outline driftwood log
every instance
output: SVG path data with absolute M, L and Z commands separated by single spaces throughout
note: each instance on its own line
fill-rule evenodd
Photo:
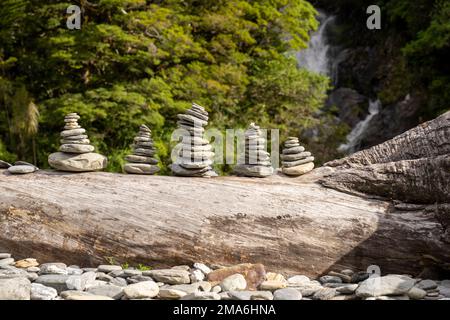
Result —
M 348 164 L 356 155 L 298 178 L 289 178 L 279 174 L 266 179 L 256 179 L 233 177 L 220 177 L 212 179 L 157 176 L 140 176 L 106 173 L 91 173 L 73 174 L 44 171 L 22 176 L 14 176 L 0 170 L 0 251 L 12 252 L 17 258 L 36 257 L 40 262 L 61 261 L 87 266 L 103 263 L 111 256 L 118 263 L 142 263 L 157 267 L 199 262 L 227 265 L 245 262 L 262 262 L 268 270 L 316 276 L 328 271 L 346 268 L 364 269 L 373 264 L 380 266 L 382 272 L 397 272 L 417 275 L 430 263 L 447 269 L 450 259 L 450 240 L 447 221 L 449 201 L 438 201 L 418 195 L 418 204 L 405 203 L 397 200 L 413 199 L 402 195 L 424 191 L 425 186 L 408 184 L 409 178 L 404 178 L 406 191 L 384 194 L 377 188 L 367 189 L 357 186 L 357 182 L 372 184 L 375 168 L 363 168 L 387 164 L 393 168 L 396 161 L 403 161 L 403 156 L 382 161 L 376 160 L 358 164 Z M 443 142 L 438 144 L 445 150 L 423 154 L 436 164 L 432 171 L 437 175 L 446 174 L 439 167 L 448 165 L 448 130 Z M 427 187 L 432 188 L 432 182 L 437 180 L 436 199 L 448 200 L 441 177 L 436 177 Z M 384 178 L 392 180 L 391 173 L 376 174 L 377 185 Z M 331 182 L 340 178 L 343 192 L 327 188 L 318 182 L 340 189 L 339 184 Z M 347 181 L 345 177 L 351 176 L 351 169 L 358 180 Z M 395 171 L 400 181 L 407 171 Z M 354 190 L 377 195 L 351 194 Z M 340 165 L 345 174 L 338 175 Z M 424 166 L 418 163 L 417 170 L 422 170 Z M 424 156 L 413 161 L 423 161 Z

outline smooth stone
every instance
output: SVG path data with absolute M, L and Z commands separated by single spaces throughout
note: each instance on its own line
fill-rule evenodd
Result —
M 83 274 L 83 270 L 79 268 L 72 267 L 68 267 L 67 270 L 67 274 L 70 275 L 79 275 Z
M 200 292 L 196 292 L 189 294 L 188 294 L 180 298 L 180 300 L 220 300 L 221 298 L 219 294 L 212 292 L 204 292 L 198 291 Z
M 112 298 L 116 300 L 120 299 L 124 294 L 124 290 L 122 287 L 114 285 L 101 285 L 99 286 L 95 286 L 88 289 L 87 292 L 95 295 L 106 296 Z
M 125 278 L 119 277 L 115 277 L 117 278 L 113 278 L 110 282 L 110 284 L 115 285 L 121 287 L 126 287 L 128 284 L 127 280 Z
M 287 281 L 283 275 L 278 273 L 271 272 L 267 272 L 269 273 L 266 273 L 266 281 L 269 280 L 269 281 L 271 280 L 285 282 L 287 283 Z
M 1 260 L 0 261 L 0 266 L 5 266 L 14 264 L 15 260 L 12 258 L 6 258 Z
M 13 166 L 12 166 L 7 169 L 9 173 L 14 174 L 25 174 L 32 173 L 36 171 L 36 169 L 34 166 L 24 165 L 15 165 Z
M 298 290 L 291 288 L 283 288 L 276 290 L 273 294 L 273 299 L 276 300 L 300 300 L 302 299 L 302 295 Z
M 90 145 L 78 144 L 64 144 L 60 146 L 59 150 L 60 152 L 71 153 L 78 153 L 76 154 L 88 153 L 92 152 L 95 150 L 94 146 Z
M 269 166 L 264 166 L 252 165 L 242 164 L 240 165 L 236 165 L 233 170 L 235 174 L 244 176 L 253 177 L 264 177 L 271 176 L 273 173 L 273 167 Z
M 441 281 L 440 282 L 440 286 L 441 286 L 445 287 L 450 288 L 450 280 L 443 280 Z
M 56 170 L 74 172 L 84 172 L 100 170 L 105 169 L 107 165 L 107 158 L 101 154 L 95 153 L 73 154 L 69 154 L 61 152 L 49 154 L 48 161 L 49 165 Z
M 429 290 L 436 289 L 438 286 L 436 282 L 432 280 L 423 280 L 416 284 L 417 287 L 423 290 Z
M 210 118 L 206 115 L 205 115 L 200 112 L 199 112 L 194 109 L 189 109 L 184 112 L 188 115 L 190 115 L 204 121 L 208 121 L 209 119 Z
M 38 267 L 29 267 L 25 269 L 27 270 L 25 271 L 30 272 L 34 272 L 38 273 L 40 272 L 40 268 Z
M 109 273 L 112 272 L 117 271 L 122 272 L 123 270 L 123 268 L 121 266 L 117 265 L 99 265 L 97 268 L 97 272 Z
M 305 149 L 303 146 L 298 146 L 300 147 L 285 148 L 282 153 L 284 154 L 282 155 L 299 154 L 304 153 Z
M 60 142 L 62 145 L 67 144 L 74 144 L 89 145 L 91 140 L 87 139 L 71 140 L 65 139 L 61 139 Z
M 86 285 L 90 282 L 92 283 L 96 278 L 96 273 L 94 272 L 87 272 L 80 275 L 70 275 L 66 281 L 66 285 L 69 290 L 75 290 L 82 291 L 86 289 Z
M 173 163 L 170 165 L 170 169 L 171 169 L 173 174 L 176 175 L 181 176 L 185 176 L 189 177 L 190 176 L 194 177 L 197 176 L 199 177 L 205 175 L 210 169 L 209 167 L 205 167 L 198 169 L 186 169 L 179 165 L 180 164 Z
M 32 258 L 28 258 L 26 259 L 20 260 L 15 262 L 15 267 L 20 268 L 24 268 L 35 267 L 39 266 L 39 264 L 36 259 Z
M 354 273 L 354 271 L 350 269 L 345 269 L 341 271 L 340 274 L 345 274 L 343 275 L 349 276 L 351 277 Z M 351 279 L 350 280 L 351 282 Z
M 104 285 L 106 285 L 111 284 L 105 281 L 97 280 L 90 280 L 86 282 L 85 286 L 85 290 L 88 290 L 93 287 Z
M 287 282 L 283 281 L 273 280 L 265 280 L 259 287 L 259 289 L 265 291 L 269 290 L 270 291 L 275 291 L 275 290 L 284 288 L 287 286 Z
M 142 271 L 135 269 L 124 269 L 123 272 L 124 273 L 123 277 L 127 277 L 138 276 L 142 275 Z
M 161 288 L 159 292 L 159 297 L 163 299 L 179 299 L 187 295 L 187 293 L 183 291 L 175 289 L 171 289 L 170 287 L 168 288 Z
M 90 293 L 86 292 L 72 290 L 70 291 L 65 291 L 61 293 L 61 297 L 65 299 L 66 300 L 115 300 L 111 298 L 106 296 L 94 295 Z
M 190 275 L 190 278 L 192 283 L 202 281 L 205 279 L 205 275 L 202 271 L 198 270 L 194 270 Z
M 153 144 L 153 139 L 151 137 L 147 136 L 136 136 L 138 137 L 134 137 L 134 139 L 133 139 L 135 143 L 144 142 L 152 142 Z
M 39 170 L 39 168 L 33 164 L 28 162 L 22 161 L 17 161 L 13 164 L 17 166 L 20 165 L 31 166 L 35 168 L 37 170 Z
M 133 299 L 152 298 L 158 295 L 159 291 L 159 286 L 153 281 L 143 281 L 145 282 L 134 283 L 136 284 L 131 284 L 124 288 L 124 292 L 125 296 L 129 299 Z
M 319 284 L 315 284 L 309 283 L 311 284 L 307 284 L 293 287 L 291 287 L 297 290 L 301 293 L 303 297 L 309 297 L 314 295 L 315 293 L 324 288 Z
M 2 259 L 11 258 L 11 254 L 9 253 L 0 253 L 0 259 Z
M 246 281 L 247 285 L 246 290 L 256 290 L 259 286 L 265 279 L 266 275 L 264 265 L 260 264 L 243 263 L 245 264 L 240 264 L 229 267 L 222 267 L 215 270 L 211 272 L 207 275 L 208 281 L 215 285 L 220 283 L 227 277 L 238 273 L 243 275 Z
M 213 292 L 218 293 L 222 292 L 222 290 L 220 286 L 215 286 L 210 290 Z
M 127 278 L 127 283 L 130 284 L 141 282 L 148 281 L 153 281 L 152 277 L 140 275 L 138 276 L 134 276 Z
M 5 161 L 1 160 L 0 161 L 0 169 L 6 169 L 12 166 L 13 165 Z
M 305 159 L 300 160 L 296 161 L 283 161 L 282 163 L 283 167 L 288 168 L 297 166 L 308 163 L 313 162 L 315 158 L 312 156 L 310 157 L 308 157 Z
M 414 287 L 410 289 L 407 294 L 410 299 L 415 300 L 420 300 L 424 298 L 427 294 L 428 293 L 424 290 L 417 287 Z
M 41 275 L 50 274 L 58 274 L 67 275 L 68 273 L 66 264 L 62 263 L 45 263 L 40 266 L 40 273 Z
M 301 147 L 301 145 L 297 142 L 295 143 L 285 143 L 284 146 L 286 148 L 292 148 Z
M 438 288 L 439 290 L 440 295 L 445 296 L 443 297 L 449 298 L 450 296 L 450 287 L 439 286 Z
M 158 166 L 149 164 L 141 163 L 128 163 L 124 165 L 124 171 L 130 174 L 142 174 L 151 175 L 156 173 L 160 171 L 160 169 Z
M 269 291 L 251 291 L 248 290 L 244 291 L 227 291 L 228 295 L 231 300 L 273 300 L 273 294 Z
M 289 286 L 299 286 L 308 284 L 312 281 L 309 278 L 309 277 L 302 275 L 296 275 L 287 279 L 288 285 Z
M 76 136 L 83 135 L 86 131 L 85 129 L 79 128 L 81 129 L 65 130 L 60 133 L 60 136 L 63 138 L 74 136 Z
M 309 152 L 300 152 L 302 153 L 290 154 L 281 154 L 280 156 L 281 160 L 287 162 L 291 162 L 304 159 L 311 156 L 311 153 Z
M 60 140 L 63 141 L 69 141 L 69 143 L 71 143 L 70 141 L 78 141 L 88 139 L 88 135 L 78 135 L 76 136 L 72 136 L 66 137 L 63 139 Z
M 143 275 L 149 276 L 158 281 L 169 284 L 186 284 L 190 283 L 190 276 L 189 272 L 184 270 L 168 269 L 161 269 L 159 270 L 153 270 L 145 271 L 144 270 Z
M 125 158 L 125 160 L 131 163 L 141 163 L 154 165 L 158 163 L 158 160 L 154 158 L 145 156 L 135 155 L 127 155 Z
M 314 293 L 313 298 L 315 300 L 330 300 L 336 296 L 336 289 L 332 288 L 322 288 L 320 289 Z
M 51 287 L 55 289 L 59 292 L 63 291 L 68 289 L 66 283 L 66 282 L 69 277 L 68 275 L 48 274 L 44 275 L 42 275 L 38 277 L 35 281 L 35 283 L 39 283 L 49 287 Z
M 406 293 L 414 286 L 415 282 L 414 280 L 408 277 L 397 275 L 389 275 L 381 277 L 371 277 L 361 283 L 356 291 L 356 295 L 363 298 L 370 297 L 383 296 L 398 295 L 402 295 Z
M 133 144 L 133 148 L 142 148 L 147 149 L 156 150 L 156 147 L 155 147 L 153 142 L 137 142 Z
M 31 300 L 52 300 L 56 298 L 58 294 L 58 293 L 54 288 L 43 285 L 39 283 L 32 283 L 31 286 Z
M 202 263 L 194 263 L 193 266 L 194 268 L 198 269 L 204 273 L 206 275 L 210 273 L 211 272 L 213 271 L 209 268 L 209 267 Z
M 202 282 L 198 282 L 190 284 L 182 284 L 169 286 L 168 288 L 179 290 L 186 292 L 188 294 L 200 291 L 209 292 L 211 289 L 211 285 L 209 282 L 205 281 L 200 281 Z
M 181 120 L 190 123 L 200 126 L 203 126 L 207 125 L 208 122 L 206 121 L 191 115 L 187 114 L 178 114 L 177 117 Z
M 191 159 L 179 158 L 178 157 L 177 162 L 181 167 L 189 170 L 194 169 L 198 169 L 209 168 L 213 163 L 213 161 L 211 160 L 206 160 L 200 161 L 202 160 L 196 161 L 192 161 Z
M 80 116 L 76 113 L 70 113 L 66 115 L 65 118 L 66 119 L 72 119 L 79 120 L 80 118 Z
M 136 148 L 133 150 L 133 154 L 136 155 L 150 157 L 154 156 L 157 153 L 155 152 L 157 151 L 148 149 L 140 148 Z
M 207 145 L 210 143 L 209 140 L 207 140 L 200 136 L 183 135 L 182 137 L 181 144 L 183 145 L 200 146 Z
M 245 280 L 244 276 L 238 273 L 229 276 L 224 279 L 220 284 L 222 291 L 227 291 L 244 290 L 247 286 L 246 280 Z
M 342 283 L 342 279 L 340 277 L 327 275 L 319 278 L 320 283 L 324 284 L 327 283 L 338 283 L 338 284 Z
M 63 129 L 65 130 L 65 131 L 78 129 L 82 128 L 81 126 L 77 125 L 66 125 L 66 127 L 65 125 Z
M 28 279 L 20 277 L 21 278 L 5 279 L 0 279 L 0 300 L 30 300 L 31 288 L 31 283 Z
M 348 284 L 346 285 L 340 286 L 336 288 L 336 291 L 342 294 L 353 294 L 356 290 L 358 288 L 358 284 Z

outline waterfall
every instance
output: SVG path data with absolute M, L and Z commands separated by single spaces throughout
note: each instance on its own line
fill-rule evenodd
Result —
M 327 41 L 326 34 L 327 29 L 334 20 L 334 16 L 328 16 L 321 12 L 319 16 L 320 25 L 318 30 L 311 35 L 308 48 L 301 51 L 296 54 L 299 67 L 305 68 L 305 69 L 331 77 L 333 76 L 333 70 L 332 72 L 333 65 L 330 61 L 330 46 Z
M 369 103 L 369 113 L 365 119 L 359 122 L 347 136 L 347 142 L 339 146 L 338 151 L 348 153 L 352 153 L 356 151 L 361 141 L 366 130 L 370 125 L 370 123 L 373 117 L 378 114 L 381 108 L 381 103 L 378 99 L 376 100 L 371 100 Z

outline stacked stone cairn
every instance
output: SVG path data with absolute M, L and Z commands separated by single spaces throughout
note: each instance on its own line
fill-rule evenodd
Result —
M 262 132 L 259 126 L 251 123 L 248 129 L 244 132 L 245 140 L 245 153 L 242 155 L 238 155 L 238 163 L 234 169 L 234 173 L 241 176 L 256 177 L 265 177 L 273 175 L 273 168 L 271 164 L 270 153 L 266 151 L 266 139 L 262 136 Z
M 60 134 L 61 138 L 60 143 L 62 143 L 58 152 L 50 154 L 48 158 L 48 162 L 51 167 L 57 170 L 73 172 L 82 172 L 100 170 L 106 168 L 107 164 L 107 158 L 104 156 L 93 152 L 95 148 L 91 145 L 85 130 L 78 123 L 80 116 L 75 113 L 69 113 L 64 120 L 65 124 L 64 129 Z
M 158 150 L 154 147 L 154 143 L 151 135 L 151 131 L 146 125 L 142 124 L 139 129 L 139 133 L 134 139 L 133 150 L 133 154 L 125 156 L 125 160 L 129 162 L 124 167 L 124 171 L 131 174 L 142 174 L 151 175 L 159 171 L 161 169 L 157 166 L 158 160 L 154 158 L 154 156 Z
M 204 139 L 204 128 L 208 123 L 208 113 L 203 107 L 197 104 L 193 103 L 191 108 L 187 110 L 184 114 L 177 114 L 178 120 L 177 124 L 179 129 L 183 130 L 182 139 L 181 144 L 177 145 L 176 158 L 170 167 L 174 175 L 180 176 L 201 177 L 213 177 L 218 175 L 212 168 L 213 160 L 215 155 L 208 140 Z
M 284 148 L 281 156 L 282 164 L 282 172 L 287 175 L 294 176 L 299 176 L 304 174 L 314 169 L 314 158 L 310 152 L 305 152 L 305 148 L 301 146 L 297 137 L 289 137 L 287 141 L 284 144 Z

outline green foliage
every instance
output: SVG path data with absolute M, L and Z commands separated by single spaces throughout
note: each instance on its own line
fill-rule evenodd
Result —
M 86 128 L 91 140 L 99 152 L 109 155 L 109 171 L 122 171 L 123 157 L 130 149 L 130 144 L 141 123 L 148 124 L 152 129 L 162 163 L 161 175 L 168 173 L 170 150 L 170 134 L 176 125 L 176 114 L 186 109 L 194 101 L 205 106 L 211 114 L 211 127 L 224 128 L 245 127 L 251 120 L 273 128 L 281 126 L 287 131 L 307 125 L 323 100 L 328 80 L 297 68 L 289 52 L 306 47 L 309 32 L 316 28 L 315 10 L 306 0 L 262 0 L 258 1 L 230 0 L 181 1 L 109 0 L 74 1 L 38 0 L 4 0 L 0 10 L 0 80 L 14 87 L 26 90 L 28 100 L 13 99 L 32 115 L 36 116 L 40 113 L 38 134 L 36 138 L 36 156 L 41 167 L 47 167 L 47 155 L 57 150 L 65 112 L 78 112 L 81 117 L 80 124 Z M 6 149 L 25 158 L 31 158 L 31 150 L 24 147 L 23 154 L 18 153 L 18 142 L 10 135 L 17 135 L 8 123 L 14 115 L 7 112 L 11 105 L 0 99 L 0 137 L 6 145 Z M 82 7 L 82 30 L 66 29 L 66 8 L 75 2 Z M 39 109 L 30 110 L 32 101 Z M 36 128 L 26 126 L 21 131 Z

